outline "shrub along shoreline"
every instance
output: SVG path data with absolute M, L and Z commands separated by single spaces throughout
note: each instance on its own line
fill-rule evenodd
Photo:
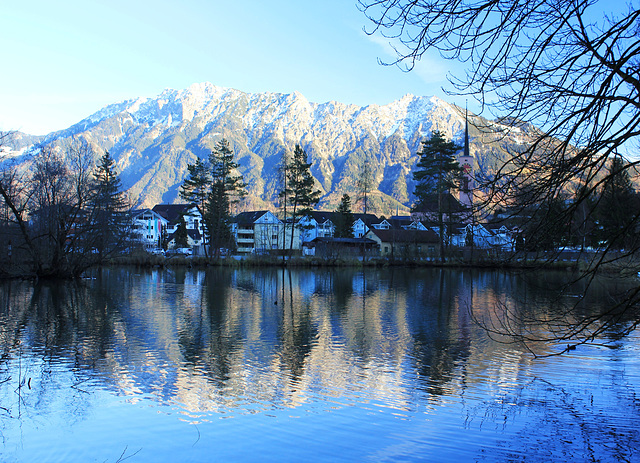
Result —
M 216 267 L 242 268 L 261 267 L 312 268 L 328 268 L 343 267 L 360 268 L 364 267 L 375 268 L 396 267 L 423 268 L 466 268 L 508 270 L 563 270 L 584 273 L 593 271 L 590 262 L 599 263 L 599 257 L 596 253 L 588 258 L 568 260 L 553 259 L 551 255 L 502 259 L 495 257 L 470 260 L 460 256 L 452 257 L 444 262 L 434 259 L 374 257 L 336 257 L 292 256 L 285 259 L 281 256 L 273 255 L 252 255 L 244 257 L 227 256 L 218 258 L 177 256 L 166 257 L 147 253 L 134 253 L 130 255 L 114 257 L 93 268 L 116 266 L 130 266 L 138 268 L 161 268 L 184 267 L 195 269 L 204 269 Z M 597 272 L 624 277 L 638 277 L 640 270 L 640 258 L 630 257 L 622 261 L 618 260 L 610 263 L 599 264 Z M 31 279 L 38 280 L 37 276 L 21 272 L 19 267 L 9 268 L 3 266 L 0 270 L 0 279 Z
M 290 267 L 303 268 L 332 267 L 422 267 L 469 268 L 492 269 L 546 269 L 580 271 L 587 272 L 590 267 L 587 260 L 555 260 L 547 258 L 507 259 L 486 259 L 466 260 L 458 257 L 449 259 L 444 262 L 432 259 L 406 259 L 379 257 L 368 257 L 364 259 L 356 257 L 346 258 L 334 257 L 292 256 L 283 260 L 282 256 L 249 256 L 241 258 L 229 257 L 215 258 L 178 256 L 167 258 L 155 255 L 115 257 L 108 264 L 113 265 L 131 265 L 139 267 L 149 267 L 153 268 L 174 267 L 206 268 L 211 267 Z M 598 271 L 609 273 L 636 275 L 640 268 L 640 260 L 635 260 L 631 262 L 605 265 Z

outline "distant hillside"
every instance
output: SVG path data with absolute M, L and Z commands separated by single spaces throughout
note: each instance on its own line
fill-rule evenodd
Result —
M 73 135 L 84 137 L 99 150 L 108 150 L 116 161 L 124 186 L 139 206 L 150 207 L 158 203 L 178 202 L 178 190 L 187 172 L 187 165 L 198 157 L 205 158 L 218 139 L 227 138 L 235 152 L 249 190 L 243 209 L 274 208 L 279 191 L 277 169 L 283 153 L 300 143 L 313 163 L 312 172 L 323 194 L 319 208 L 330 210 L 335 208 L 342 194 L 350 193 L 355 204 L 356 182 L 366 162 L 374 176 L 374 189 L 369 205 L 369 212 L 388 215 L 408 210 L 413 201 L 412 170 L 416 162 L 420 141 L 437 128 L 462 145 L 464 130 L 464 111 L 435 97 L 417 97 L 410 95 L 384 106 L 372 105 L 362 107 L 334 102 L 320 104 L 308 102 L 302 94 L 248 93 L 204 83 L 195 84 L 184 90 L 167 90 L 155 98 L 142 98 L 110 105 L 65 130 L 42 137 L 29 137 L 22 134 L 11 146 L 28 154 L 39 143 L 60 144 Z M 507 148 L 520 144 L 526 136 L 519 128 L 505 132 L 506 126 L 470 115 L 471 152 L 476 156 L 476 169 L 489 174 L 505 156 Z

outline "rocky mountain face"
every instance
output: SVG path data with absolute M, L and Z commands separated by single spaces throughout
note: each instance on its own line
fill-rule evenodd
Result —
M 187 164 L 195 162 L 197 157 L 206 158 L 216 142 L 222 138 L 228 138 L 250 192 L 240 209 L 246 210 L 276 207 L 280 188 L 278 170 L 283 154 L 299 144 L 305 149 L 312 164 L 312 172 L 323 195 L 319 209 L 334 210 L 343 193 L 351 194 L 355 212 L 361 209 L 356 203 L 358 181 L 367 165 L 373 180 L 367 211 L 387 215 L 408 210 L 413 201 L 412 171 L 418 158 L 420 142 L 437 129 L 462 145 L 464 135 L 465 111 L 434 97 L 418 97 L 410 95 L 384 106 L 372 105 L 362 107 L 334 102 L 320 104 L 309 102 L 302 94 L 248 93 L 204 83 L 195 84 L 184 90 L 167 90 L 155 98 L 130 100 L 108 106 L 66 130 L 31 139 L 25 135 L 11 147 L 25 158 L 36 151 L 37 144 L 63 144 L 71 137 L 83 137 L 95 146 L 99 156 L 107 149 L 116 161 L 122 182 L 134 203 L 141 207 L 151 207 L 156 204 L 179 202 L 178 191 L 187 172 Z M 523 132 L 470 115 L 470 144 L 478 172 L 489 173 L 511 147 L 522 142 Z

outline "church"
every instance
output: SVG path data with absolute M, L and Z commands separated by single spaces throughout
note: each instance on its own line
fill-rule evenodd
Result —
M 462 170 L 462 176 L 457 197 L 450 191 L 446 191 L 441 194 L 439 199 L 437 194 L 429 195 L 417 208 L 412 211 L 411 216 L 413 220 L 424 220 L 432 222 L 436 222 L 440 213 L 442 213 L 444 222 L 468 223 L 472 222 L 473 200 L 475 184 L 474 175 L 474 157 L 470 152 L 468 118 L 465 113 L 465 132 L 463 149 L 457 154 L 456 159 Z

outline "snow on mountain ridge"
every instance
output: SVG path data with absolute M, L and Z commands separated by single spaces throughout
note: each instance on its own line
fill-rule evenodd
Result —
M 352 134 L 357 137 L 372 133 L 379 139 L 386 139 L 402 127 L 404 136 L 414 132 L 420 123 L 424 123 L 430 111 L 436 108 L 448 113 L 445 119 L 451 119 L 452 113 L 450 105 L 435 97 L 418 97 L 408 94 L 400 99 L 385 105 L 369 105 L 364 107 L 332 101 L 319 104 L 308 101 L 303 95 L 296 91 L 290 94 L 266 92 L 260 93 L 246 93 L 235 89 L 216 86 L 208 82 L 194 84 L 183 90 L 166 89 L 155 98 L 139 98 L 107 106 L 81 122 L 88 122 L 92 125 L 126 110 L 137 123 L 174 125 L 190 121 L 199 116 L 210 119 L 231 108 L 240 100 L 246 100 L 246 113 L 240 116 L 249 130 L 257 125 L 272 126 L 277 122 L 284 133 L 292 133 L 291 126 L 296 125 L 298 132 L 305 130 L 310 133 L 324 133 L 328 128 L 338 129 L 335 121 L 340 120 L 356 123 L 351 126 L 357 130 Z
M 402 138 L 408 139 L 420 128 L 420 136 L 427 136 L 435 122 L 435 127 L 456 138 L 461 134 L 463 118 L 453 110 L 451 105 L 435 97 L 418 97 L 408 94 L 397 100 L 385 105 L 368 105 L 364 107 L 332 101 L 319 104 L 310 102 L 298 91 L 287 94 L 269 92 L 247 93 L 231 88 L 216 86 L 209 82 L 194 83 L 184 90 L 166 89 L 159 95 L 153 98 L 143 97 L 121 101 L 105 107 L 66 130 L 50 135 L 52 139 L 87 130 L 105 120 L 125 112 L 138 124 L 146 124 L 151 127 L 158 125 L 170 127 L 192 122 L 197 116 L 210 123 L 229 111 L 235 112 L 245 126 L 245 131 L 250 132 L 261 126 L 262 130 L 275 135 L 283 140 L 299 138 L 305 135 L 310 136 L 327 137 L 331 131 L 343 132 L 357 139 L 370 135 L 383 141 L 401 129 Z
M 464 131 L 464 111 L 435 97 L 408 95 L 385 105 L 373 104 L 362 106 L 334 101 L 314 103 L 298 92 L 286 94 L 273 92 L 249 93 L 204 82 L 180 90 L 166 89 L 153 98 L 143 97 L 109 105 L 63 132 L 50 134 L 50 142 L 81 134 L 95 146 L 109 151 L 115 159 L 124 184 L 132 196 L 143 205 L 177 201 L 179 187 L 187 172 L 187 166 L 197 158 L 206 156 L 221 137 L 229 139 L 238 157 L 240 169 L 248 183 L 252 207 L 272 207 L 277 198 L 277 167 L 283 153 L 300 144 L 306 150 L 313 165 L 312 172 L 323 192 L 324 207 L 334 207 L 343 192 L 353 193 L 354 183 L 363 162 L 370 161 L 378 190 L 378 208 L 387 212 L 410 203 L 413 186 L 411 171 L 416 161 L 419 142 L 436 128 L 460 142 Z

